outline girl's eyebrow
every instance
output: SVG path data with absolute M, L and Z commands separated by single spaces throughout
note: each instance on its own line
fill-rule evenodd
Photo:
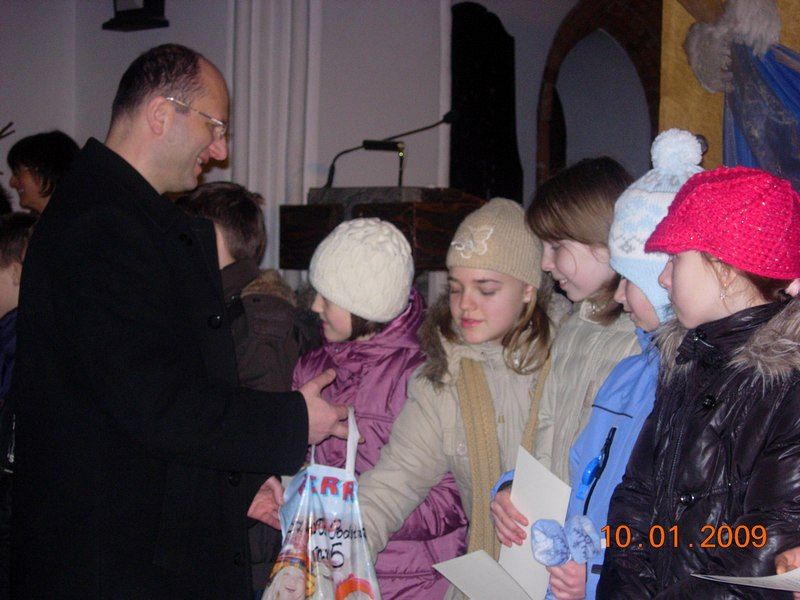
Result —
M 494 283 L 501 284 L 502 282 L 498 280 L 488 278 L 486 279 L 477 279 L 472 281 L 478 284 Z M 457 284 L 462 284 L 462 282 L 450 276 L 447 277 L 448 282 L 459 283 Z

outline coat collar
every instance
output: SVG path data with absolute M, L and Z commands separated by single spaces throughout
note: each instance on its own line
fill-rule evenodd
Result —
M 731 368 L 738 372 L 751 371 L 766 383 L 772 383 L 787 378 L 794 372 L 800 370 L 800 299 L 787 302 L 775 302 L 747 309 L 691 330 L 682 327 L 675 318 L 656 331 L 654 338 L 662 357 L 662 378 L 669 379 L 678 372 L 699 363 L 710 367 Z
M 134 167 L 119 155 L 95 138 L 89 138 L 83 149 L 82 153 L 95 168 L 99 168 L 100 172 L 108 173 L 119 184 L 129 191 L 127 198 L 134 197 L 137 205 L 141 208 L 152 222 L 162 230 L 167 231 L 183 214 L 169 199 L 158 193 Z
M 249 283 L 257 278 L 260 274 L 258 266 L 254 260 L 250 258 L 245 258 L 234 262 L 221 270 L 221 275 L 223 288 L 226 301 L 230 300 L 232 296 L 240 295 L 242 291 Z

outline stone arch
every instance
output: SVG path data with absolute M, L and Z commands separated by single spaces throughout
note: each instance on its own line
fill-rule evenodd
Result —
M 659 104 L 662 0 L 580 0 L 564 19 L 558 29 L 548 55 L 544 70 L 537 109 L 537 185 L 550 176 L 551 148 L 553 143 L 551 123 L 554 115 L 554 101 L 556 94 L 556 83 L 561 64 L 571 49 L 586 36 L 600 28 L 618 42 L 630 59 L 642 83 L 647 102 L 652 136 L 657 134 Z

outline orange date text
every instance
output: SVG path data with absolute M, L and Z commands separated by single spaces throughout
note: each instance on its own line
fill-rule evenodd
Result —
M 629 526 L 624 524 L 614 527 L 607 525 L 600 530 L 604 534 L 606 547 L 624 549 L 631 547 L 641 548 L 646 547 L 657 549 L 667 546 L 676 548 L 683 545 L 705 549 L 720 548 L 763 548 L 767 542 L 767 531 L 763 525 L 743 525 L 731 526 L 725 523 L 718 525 L 706 524 L 701 527 L 699 532 L 693 532 L 691 541 L 682 539 L 683 532 L 677 524 L 667 528 L 660 525 L 652 525 L 643 539 L 636 539 Z

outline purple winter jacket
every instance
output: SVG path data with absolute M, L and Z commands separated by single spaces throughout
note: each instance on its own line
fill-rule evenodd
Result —
M 409 306 L 382 331 L 370 339 L 363 341 L 328 343 L 302 357 L 295 367 L 293 385 L 295 389 L 327 368 L 335 369 L 337 376 L 334 382 L 323 391 L 323 397 L 334 404 L 354 405 L 359 430 L 365 441 L 359 445 L 356 466 L 357 475 L 371 469 L 379 459 L 381 449 L 388 441 L 392 425 L 405 403 L 407 381 L 424 359 L 415 334 L 424 317 L 424 302 L 416 290 L 412 290 Z M 384 600 L 411 598 L 426 600 L 441 599 L 449 586 L 448 582 L 432 568 L 433 564 L 465 553 L 468 520 L 461 506 L 458 490 L 452 475 L 448 474 L 438 485 L 431 489 L 426 499 L 408 518 L 401 529 L 394 534 L 376 562 L 376 571 Z M 318 463 L 344 468 L 346 448 L 345 440 L 330 438 L 317 446 L 315 458 Z

